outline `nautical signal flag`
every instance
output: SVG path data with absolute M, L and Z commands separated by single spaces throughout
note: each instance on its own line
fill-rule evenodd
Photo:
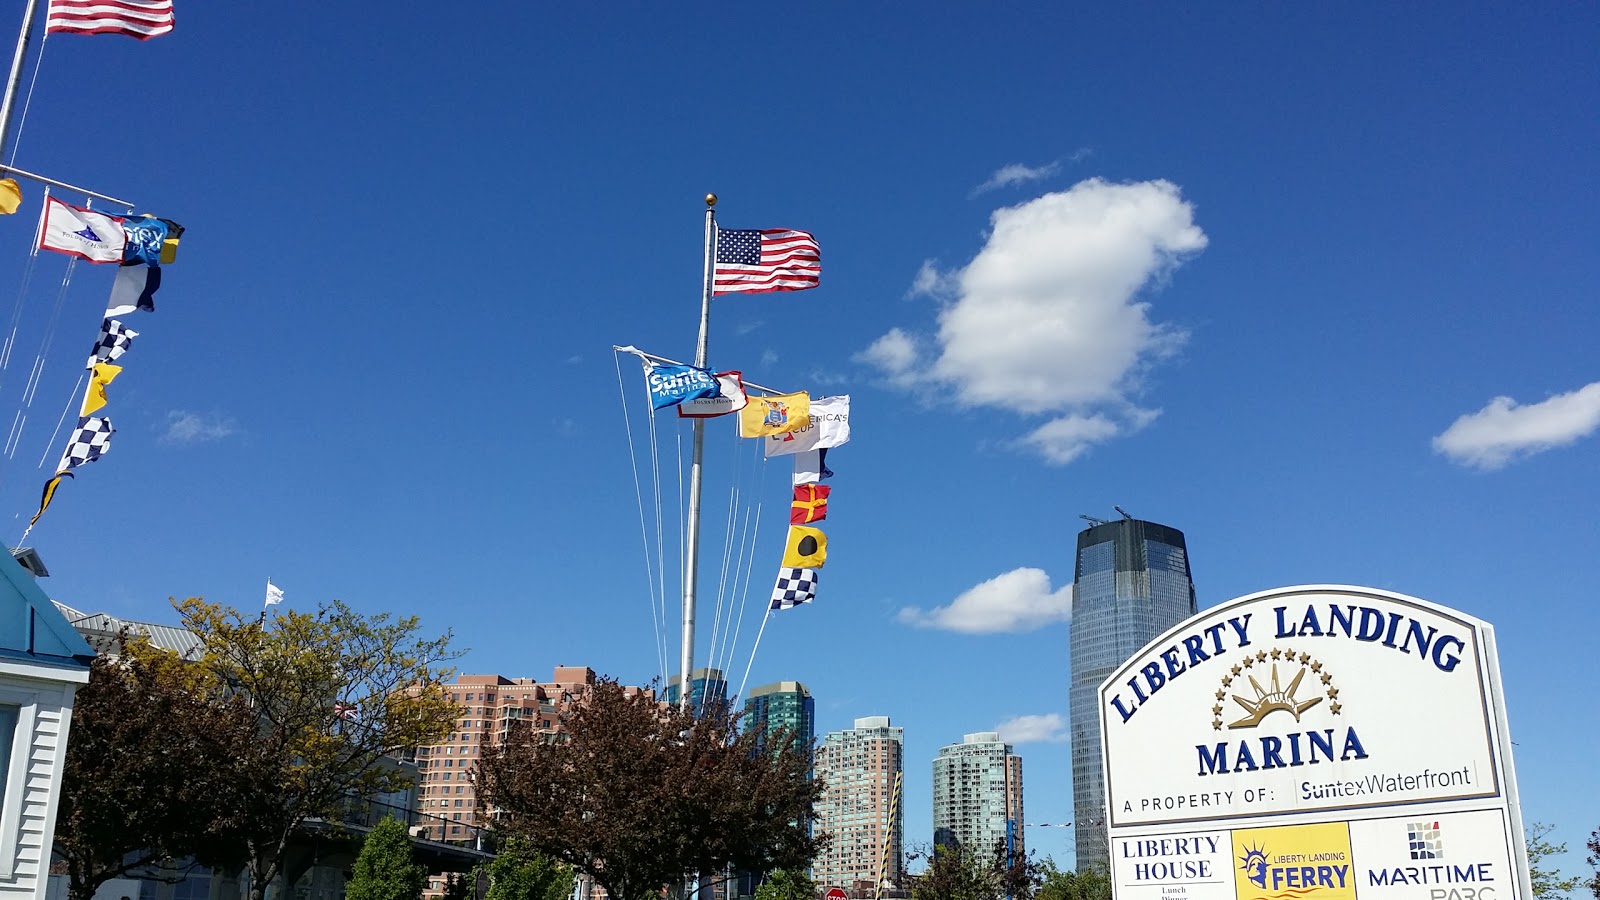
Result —
M 39 233 L 39 248 L 79 257 L 93 263 L 122 263 L 126 237 L 121 218 L 70 205 L 52 197 L 46 201 Z
M 22 194 L 20 186 L 16 180 L 9 178 L 0 178 L 0 214 L 14 214 L 20 206 L 22 199 Z
M 801 604 L 814 600 L 819 574 L 815 569 L 786 567 L 781 569 L 778 575 L 770 604 L 770 609 L 777 610 L 789 609 Z
M 818 482 L 824 479 L 832 477 L 834 473 L 827 468 L 825 460 L 828 450 L 824 448 L 794 454 L 793 484 L 797 486 Z
M 114 362 L 130 348 L 132 339 L 138 336 L 138 332 L 128 329 L 122 322 L 109 318 L 103 320 L 99 337 L 86 364 L 86 369 L 92 369 L 97 362 Z
M 810 400 L 808 392 L 751 397 L 739 414 L 740 436 L 746 438 L 763 437 L 806 428 L 810 423 Z
M 154 312 L 153 296 L 162 283 L 162 268 L 135 263 L 124 263 L 119 269 L 115 278 L 105 314 L 107 318 L 131 313 L 137 310 Z
M 782 565 L 786 567 L 801 568 L 820 568 L 824 565 L 827 554 L 827 537 L 820 529 L 799 525 L 790 525 Z
M 93 364 L 89 385 L 84 398 L 80 414 L 87 417 L 107 404 L 106 387 L 122 372 L 122 367 L 109 363 L 102 362 Z
M 58 473 L 46 482 L 42 493 L 40 507 L 31 518 L 29 528 L 31 529 L 49 506 L 63 477 L 76 479 L 70 471 L 63 471 Z
M 742 230 L 725 230 L 719 228 L 716 233 L 714 293 L 794 291 L 817 287 L 820 275 L 820 251 L 815 238 L 808 232 L 786 229 Z
M 58 474 L 81 464 L 97 460 L 108 450 L 115 429 L 109 419 L 98 417 L 87 417 L 81 419 L 69 441 L 57 466 Z
M 174 29 L 173 0 L 50 0 L 47 17 L 47 33 L 101 34 L 105 33 L 126 35 L 142 40 L 167 34 Z
M 826 519 L 828 498 L 831 491 L 831 487 L 815 484 L 802 484 L 794 487 L 790 518 L 791 525 L 804 525 Z

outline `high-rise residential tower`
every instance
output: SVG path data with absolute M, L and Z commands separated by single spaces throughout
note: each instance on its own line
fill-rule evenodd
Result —
M 961 743 L 944 746 L 933 763 L 933 819 L 935 844 L 958 844 L 985 859 L 998 842 L 1006 842 L 1007 849 L 1020 857 L 1024 852 L 1022 839 L 1023 805 L 1022 760 L 1013 753 L 1011 745 L 1001 742 L 996 732 L 966 734 Z
M 780 729 L 786 729 L 800 748 L 809 748 L 815 736 L 815 707 L 813 699 L 804 685 L 794 681 L 781 681 L 751 689 L 744 702 L 744 717 L 741 725 L 745 730 L 758 729 L 767 737 Z
M 838 887 L 848 891 L 860 886 L 869 892 L 880 877 L 880 863 L 886 859 L 880 878 L 893 885 L 901 884 L 904 822 L 903 805 L 894 803 L 895 782 L 903 767 L 903 729 L 891 726 L 889 716 L 856 718 L 853 728 L 828 733 L 817 753 L 814 770 L 825 782 L 825 792 L 816 809 L 815 829 L 834 836 L 826 851 L 813 861 L 813 880 L 822 887 Z
M 1097 689 L 1102 681 L 1151 639 L 1195 613 L 1197 605 L 1183 533 L 1166 525 L 1127 518 L 1094 525 L 1078 534 L 1070 638 L 1070 700 L 1075 839 L 1078 870 L 1094 867 L 1109 870 Z
M 550 682 L 496 675 L 461 675 L 448 688 L 450 699 L 462 708 L 455 730 L 442 743 L 418 748 L 417 764 L 420 771 L 420 811 L 432 817 L 422 820 L 428 829 L 422 835 L 435 841 L 472 842 L 479 826 L 486 824 L 487 812 L 478 802 L 472 775 L 485 748 L 502 744 L 514 723 L 523 722 L 535 730 L 555 734 L 563 729 L 562 716 L 591 692 L 598 678 L 592 668 L 557 665 Z
M 692 710 L 698 715 L 703 712 L 708 698 L 715 703 L 725 703 L 729 700 L 727 683 L 721 670 L 713 668 L 698 668 L 691 671 L 689 700 Z M 666 702 L 670 705 L 676 706 L 679 702 L 682 678 L 681 673 L 670 676 L 664 692 Z

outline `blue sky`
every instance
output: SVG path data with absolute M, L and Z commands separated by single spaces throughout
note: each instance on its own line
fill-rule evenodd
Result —
M 177 32 L 155 41 L 59 36 L 49 39 L 15 164 L 139 203 L 191 227 L 106 408 L 119 429 L 112 453 L 66 485 L 34 535 L 58 600 L 119 615 L 170 620 L 167 597 L 196 595 L 252 607 L 270 574 L 297 607 L 337 596 L 363 609 L 416 613 L 470 649 L 463 670 L 546 677 L 559 662 L 644 682 L 660 669 L 612 343 L 682 358 L 692 355 L 701 269 L 701 195 L 716 191 L 724 227 L 803 227 L 819 237 L 825 268 L 817 291 L 719 299 L 713 313 L 711 362 L 772 386 L 853 396 L 853 442 L 835 453 L 829 558 L 817 603 L 771 620 L 750 683 L 798 678 L 815 692 L 822 731 L 883 714 L 906 728 L 908 839 L 931 838 L 930 762 L 941 745 L 1015 718 L 1067 715 L 1067 592 L 1080 513 L 1111 517 L 1113 505 L 1186 531 L 1202 606 L 1272 586 L 1325 582 L 1373 585 L 1455 606 L 1497 625 L 1525 813 L 1576 848 L 1599 821 L 1592 658 L 1600 567 L 1596 240 L 1600 17 L 1592 5 L 1483 9 L 1107 6 L 1013 11 L 833 4 L 802 8 L 506 5 L 453 14 L 437 3 L 278 4 L 267 21 L 248 5 L 179 2 Z M 13 414 L 39 347 L 50 346 L 18 449 L 0 473 L 15 542 L 48 473 L 35 468 L 94 337 L 112 273 L 80 265 L 49 328 L 65 258 L 43 254 L 35 263 L 0 401 Z M 726 656 L 741 675 L 781 546 L 787 468 L 738 461 L 729 422 L 711 425 L 705 609 L 713 606 L 730 490 L 762 501 L 749 615 Z M 1022 753 L 1031 822 L 1070 818 L 1068 747 L 1046 718 Z M 39 203 L 32 186 L 23 212 L 0 223 L 0 291 L 13 310 Z M 676 552 L 675 422 L 662 418 L 669 560 Z M 1066 861 L 1071 831 L 1039 829 L 1029 844 Z M 637 442 L 642 424 L 636 364 L 624 364 Z

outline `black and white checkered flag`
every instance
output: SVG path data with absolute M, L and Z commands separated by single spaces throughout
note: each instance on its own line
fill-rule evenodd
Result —
M 113 362 L 129 349 L 132 339 L 137 337 L 138 333 L 128 328 L 119 321 L 107 318 L 103 320 L 99 338 L 85 366 L 90 370 L 98 362 Z
M 813 600 L 818 579 L 818 570 L 811 568 L 782 568 L 779 573 L 772 597 L 770 608 L 776 610 L 788 609 Z
M 95 461 L 109 449 L 111 437 L 115 430 L 108 418 L 99 417 L 86 417 L 81 419 L 66 447 L 57 468 L 58 472 L 65 471 L 86 462 Z

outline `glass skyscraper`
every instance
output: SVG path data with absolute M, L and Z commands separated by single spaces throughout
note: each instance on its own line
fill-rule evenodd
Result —
M 744 703 L 744 717 L 741 725 L 744 730 L 758 729 L 765 739 L 780 729 L 787 729 L 799 747 L 808 749 L 815 736 L 815 708 L 813 699 L 804 685 L 794 681 L 781 681 L 751 689 Z
M 1109 872 L 1109 863 L 1097 691 L 1101 682 L 1154 637 L 1197 612 L 1197 605 L 1183 532 L 1147 521 L 1126 518 L 1092 526 L 1078 534 L 1070 638 L 1070 695 L 1075 841 L 1078 870 L 1094 867 Z
M 691 708 L 696 716 L 703 713 L 708 701 L 714 704 L 725 704 L 728 700 L 727 683 L 720 669 L 710 668 L 698 668 L 691 671 L 689 702 Z M 680 674 L 673 674 L 669 680 L 664 691 L 666 703 L 675 707 L 679 702 L 682 678 Z

